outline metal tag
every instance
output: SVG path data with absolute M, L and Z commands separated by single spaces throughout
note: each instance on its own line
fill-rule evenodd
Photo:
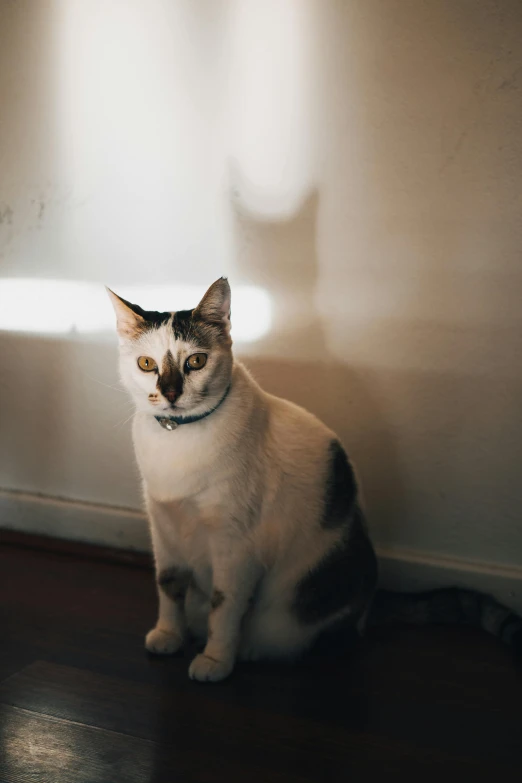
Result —
M 158 420 L 161 426 L 165 429 L 169 431 L 171 431 L 175 429 L 179 426 L 178 423 L 172 420 L 167 417 L 162 417 L 164 418 L 159 418 Z

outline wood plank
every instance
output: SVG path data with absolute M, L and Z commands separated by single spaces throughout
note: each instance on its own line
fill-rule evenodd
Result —
M 154 622 L 156 611 L 156 592 L 153 574 L 146 570 L 130 568 L 126 565 L 65 556 L 52 552 L 41 553 L 35 550 L 1 547 L 0 552 L 0 595 L 5 597 L 0 606 L 2 616 L 13 617 L 22 611 L 30 616 L 40 613 L 42 618 L 55 618 L 72 627 L 86 625 L 98 628 L 110 628 L 126 632 L 144 633 Z
M 472 775 L 504 769 L 522 772 L 522 681 L 506 649 L 483 633 L 461 628 L 404 629 L 373 636 L 352 653 L 306 659 L 294 664 L 240 664 L 230 680 L 214 686 L 200 685 L 187 680 L 189 654 L 164 659 L 145 655 L 142 636 L 155 619 L 156 597 L 152 574 L 142 569 L 104 561 L 9 546 L 0 548 L 0 680 L 0 704 L 33 716 L 121 736 L 153 748 L 154 764 L 143 780 L 254 781 L 346 781 L 352 773 L 386 772 L 391 768 L 424 773 L 435 764 Z M 62 779 L 49 760 L 49 774 L 31 778 L 32 760 L 27 758 L 28 773 L 21 759 L 16 779 L 0 774 L 1 783 L 22 780 L 76 781 L 68 767 Z M 94 765 L 90 783 L 107 779 L 103 761 L 102 770 Z M 47 727 L 48 734 L 56 731 L 62 743 L 67 731 Z
M 242 771 L 248 763 L 249 778 L 262 782 L 268 779 L 311 781 L 320 771 L 321 755 L 306 749 L 279 746 L 277 736 L 272 736 L 269 721 L 263 720 L 264 728 L 242 709 L 224 711 L 219 705 L 206 698 L 204 689 L 188 684 L 185 691 L 170 692 L 70 668 L 37 662 L 0 685 L 0 702 L 28 711 L 75 723 L 80 721 L 87 725 L 152 741 L 168 748 L 189 769 L 199 768 L 197 779 L 214 779 L 216 758 L 220 759 L 220 778 L 226 772 L 231 779 L 240 779 Z M 205 773 L 198 767 L 209 768 Z
M 34 783 L 38 781 L 51 781 L 55 783 L 124 783 L 142 783 L 149 778 L 154 766 L 154 743 L 96 728 L 37 714 L 13 706 L 1 705 L 0 710 L 0 779 L 9 783 Z
M 196 756 L 211 763 L 216 754 L 229 769 L 247 763 L 253 777 L 273 776 L 276 770 L 288 778 L 319 779 L 326 766 L 340 770 L 349 765 L 367 763 L 375 759 L 380 763 L 393 763 L 405 758 L 419 766 L 445 762 L 464 767 L 474 766 L 473 760 L 465 757 L 458 743 L 452 754 L 422 745 L 423 725 L 418 733 L 419 745 L 398 734 L 391 736 L 386 730 L 393 705 L 386 705 L 378 732 L 375 720 L 363 728 L 333 723 L 323 711 L 324 720 L 319 722 L 293 714 L 282 715 L 257 707 L 226 703 L 215 697 L 216 691 L 189 683 L 173 691 L 163 687 L 151 687 L 38 661 L 0 686 L 0 702 L 70 721 L 77 721 L 150 740 L 168 736 L 178 755 Z M 413 719 L 420 720 L 418 708 Z

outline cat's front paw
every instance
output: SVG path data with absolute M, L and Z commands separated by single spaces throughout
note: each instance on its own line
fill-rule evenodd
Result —
M 176 653 L 182 647 L 184 640 L 180 634 L 174 631 L 168 631 L 155 627 L 146 635 L 145 642 L 145 646 L 148 651 L 155 654 L 168 655 Z
M 234 664 L 234 660 L 218 660 L 208 656 L 204 653 L 200 653 L 194 658 L 189 668 L 189 678 L 203 682 L 217 682 L 223 680 L 232 672 Z

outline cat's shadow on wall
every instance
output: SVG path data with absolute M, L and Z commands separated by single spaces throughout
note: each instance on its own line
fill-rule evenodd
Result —
M 269 333 L 255 344 L 247 347 L 236 346 L 236 350 L 263 388 L 272 393 L 291 400 L 314 413 L 338 434 L 355 462 L 362 481 L 372 532 L 379 541 L 393 541 L 393 531 L 400 527 L 404 500 L 393 435 L 387 425 L 385 413 L 377 401 L 378 389 L 372 387 L 379 373 L 341 363 L 328 349 L 328 335 L 316 305 L 320 263 L 317 245 L 317 223 L 320 205 L 319 194 L 316 190 L 307 196 L 293 214 L 277 219 L 256 215 L 241 206 L 236 185 L 231 203 L 236 243 L 235 278 L 265 288 L 272 300 L 272 321 Z M 350 308 L 350 291 L 346 291 L 346 307 Z

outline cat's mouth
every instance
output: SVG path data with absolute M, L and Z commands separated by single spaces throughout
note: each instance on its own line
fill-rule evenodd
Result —
M 184 409 L 183 407 L 175 404 L 176 403 L 172 403 L 164 406 L 163 410 L 168 411 L 182 412 Z

